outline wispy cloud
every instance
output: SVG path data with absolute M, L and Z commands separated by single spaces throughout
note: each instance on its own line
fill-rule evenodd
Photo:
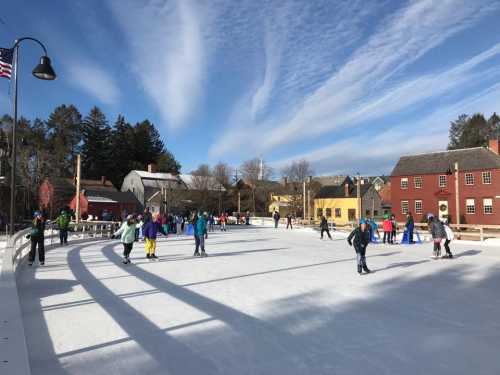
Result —
M 66 69 L 69 76 L 66 82 L 79 88 L 96 98 L 101 102 L 108 105 L 113 105 L 117 104 L 120 98 L 120 91 L 114 79 L 103 69 L 98 65 L 90 61 L 80 59 L 77 61 L 75 60 L 68 64 Z
M 163 118 L 172 130 L 180 127 L 191 118 L 201 98 L 207 61 L 206 45 L 204 41 L 204 24 L 199 3 L 189 0 L 180 0 L 173 2 L 156 2 L 150 1 L 145 3 L 128 0 L 119 2 L 113 1 L 109 2 L 112 11 L 123 30 L 131 48 L 130 67 L 139 79 L 147 94 L 152 98 Z M 207 17 L 211 12 L 206 12 Z
M 430 0 L 425 0 L 411 3 L 384 20 L 377 28 L 375 33 L 360 47 L 352 55 L 334 74 L 296 106 L 296 111 L 271 115 L 267 118 L 227 132 L 212 148 L 213 157 L 223 148 L 219 145 L 231 144 L 233 148 L 243 144 L 255 152 L 261 152 L 302 140 L 317 137 L 330 132 L 356 125 L 359 121 L 382 116 L 406 109 L 435 95 L 467 83 L 473 75 L 465 77 L 461 74 L 470 71 L 472 66 L 477 66 L 480 62 L 470 61 L 470 66 L 460 66 L 444 73 L 429 74 L 401 81 L 399 73 L 446 40 L 471 26 L 493 9 L 498 9 L 499 4 L 492 1 L 482 1 L 448 0 L 437 2 Z M 478 60 L 486 60 L 492 56 L 478 56 Z M 443 86 L 436 85 L 436 80 L 440 80 Z M 495 49 L 490 53 L 493 55 L 499 52 Z

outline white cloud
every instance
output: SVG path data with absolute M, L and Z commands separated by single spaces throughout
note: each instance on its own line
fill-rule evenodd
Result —
M 69 74 L 67 78 L 67 82 L 81 89 L 90 95 L 95 97 L 104 104 L 111 105 L 117 104 L 120 98 L 120 92 L 116 83 L 110 74 L 109 74 L 99 66 L 89 61 L 80 59 L 67 64 L 67 70 Z
M 212 148 L 213 156 L 221 143 L 232 144 L 233 148 L 243 144 L 257 153 L 304 139 L 313 138 L 338 129 L 355 125 L 359 121 L 370 116 L 374 118 L 406 109 L 435 95 L 467 83 L 474 75 L 462 76 L 480 63 L 474 60 L 469 61 L 469 65 L 460 66 L 447 72 L 421 76 L 397 83 L 396 78 L 401 71 L 447 39 L 474 24 L 497 4 L 490 2 L 472 2 L 464 0 L 448 0 L 437 2 L 430 0 L 411 2 L 407 7 L 399 10 L 379 25 L 376 31 L 362 47 L 358 48 L 342 67 L 311 94 L 295 107 L 295 112 L 270 116 L 262 121 L 228 131 Z M 477 56 L 477 60 L 486 60 L 490 55 Z M 498 53 L 498 49 L 493 49 L 491 55 Z M 436 79 L 440 80 L 441 86 L 436 85 Z
M 171 129 L 179 128 L 191 118 L 201 98 L 207 61 L 206 45 L 204 41 L 204 25 L 198 3 L 190 0 L 179 0 L 174 3 L 168 2 L 149 2 L 145 4 L 134 1 L 109 1 L 110 6 L 116 18 L 123 30 L 131 48 L 130 66 L 142 84 L 147 94 L 152 98 L 163 118 Z

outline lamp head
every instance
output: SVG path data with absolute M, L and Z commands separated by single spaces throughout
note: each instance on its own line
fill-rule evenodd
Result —
M 40 59 L 40 63 L 34 68 L 32 73 L 36 78 L 44 80 L 54 80 L 56 79 L 56 75 L 51 65 L 51 61 L 49 57 L 47 56 L 42 56 Z

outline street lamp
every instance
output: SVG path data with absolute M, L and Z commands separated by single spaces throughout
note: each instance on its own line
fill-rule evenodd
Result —
M 56 79 L 56 75 L 51 65 L 51 61 L 47 54 L 47 50 L 43 44 L 37 39 L 30 37 L 24 37 L 16 40 L 13 47 L 15 60 L 14 83 L 14 119 L 12 131 L 12 144 L 11 167 L 11 179 L 10 188 L 11 192 L 10 209 L 10 226 L 9 230 L 10 236 L 14 234 L 15 201 L 16 158 L 16 139 L 17 117 L 18 77 L 19 53 L 19 47 L 21 42 L 28 40 L 33 41 L 38 44 L 43 50 L 44 54 L 40 59 L 40 63 L 33 69 L 32 73 L 36 78 L 44 80 L 52 80 Z

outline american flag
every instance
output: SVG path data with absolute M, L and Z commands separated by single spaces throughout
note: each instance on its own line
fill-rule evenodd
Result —
M 0 48 L 0 77 L 3 77 L 9 79 L 11 78 L 12 69 L 13 53 L 13 49 L 10 49 Z

